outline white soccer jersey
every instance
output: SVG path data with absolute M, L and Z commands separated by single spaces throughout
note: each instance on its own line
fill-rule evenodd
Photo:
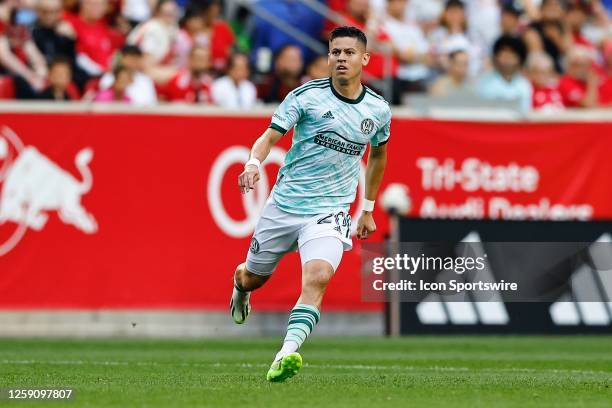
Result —
M 353 100 L 343 97 L 333 88 L 330 77 L 309 82 L 290 92 L 274 113 L 270 127 L 284 133 L 295 126 L 291 149 L 287 153 L 283 167 L 279 171 L 272 195 L 279 208 L 287 212 L 297 214 L 318 214 L 340 210 L 346 211 L 355 198 L 359 177 L 360 168 L 359 163 L 364 154 L 368 143 L 377 146 L 387 143 L 390 135 L 391 112 L 387 102 L 381 97 L 365 86 L 360 96 Z

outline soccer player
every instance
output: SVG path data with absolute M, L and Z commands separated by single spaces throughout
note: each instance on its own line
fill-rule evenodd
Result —
M 364 239 L 377 229 L 372 215 L 375 200 L 386 164 L 386 144 L 390 135 L 391 111 L 386 101 L 361 83 L 362 68 L 368 64 L 367 39 L 363 32 L 354 27 L 345 26 L 334 29 L 330 36 L 328 62 L 332 77 L 307 82 L 289 93 L 273 115 L 270 127 L 254 142 L 250 157 L 237 181 L 242 193 L 248 193 L 260 178 L 260 165 L 266 158 L 272 147 L 289 129 L 294 128 L 292 145 L 278 174 L 276 183 L 263 210 L 252 239 L 245 263 L 239 264 L 234 275 L 234 288 L 230 304 L 230 312 L 235 322 L 242 325 L 252 310 L 249 303 L 250 293 L 264 284 L 269 278 L 283 255 L 298 248 L 302 265 L 302 285 L 301 294 L 290 314 L 286 337 L 267 374 L 267 381 L 280 382 L 295 375 L 303 364 L 298 350 L 319 320 L 321 304 L 325 290 L 341 260 L 343 252 L 352 248 L 349 208 L 355 198 L 360 172 L 360 161 L 369 143 L 370 149 L 366 172 L 365 200 L 356 230 L 357 238 Z

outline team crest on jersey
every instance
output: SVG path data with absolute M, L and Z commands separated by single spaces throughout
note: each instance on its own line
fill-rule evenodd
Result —
M 361 129 L 362 133 L 366 135 L 370 135 L 374 129 L 374 123 L 372 119 L 368 118 L 364 119 L 361 123 Z
M 253 237 L 251 241 L 249 251 L 254 254 L 255 254 L 259 253 L 260 249 L 260 245 L 257 239 Z

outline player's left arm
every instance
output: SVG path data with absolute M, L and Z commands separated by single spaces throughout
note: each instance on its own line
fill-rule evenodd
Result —
M 387 162 L 387 143 L 377 146 L 371 145 L 366 169 L 365 182 L 365 199 L 373 201 L 376 199 Z M 376 231 L 376 225 L 373 218 L 372 211 L 365 211 L 364 209 L 359 217 L 356 232 L 358 239 L 365 239 L 370 235 Z

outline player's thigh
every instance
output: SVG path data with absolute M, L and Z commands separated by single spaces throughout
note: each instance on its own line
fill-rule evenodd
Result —
M 255 229 L 247 255 L 246 268 L 249 272 L 262 276 L 267 276 L 272 274 L 281 258 L 288 252 L 296 249 L 299 229 L 301 225 L 300 219 L 279 209 L 270 201 L 264 208 L 260 219 Z
M 318 275 L 312 277 L 316 280 L 324 280 L 326 275 L 331 275 L 337 270 L 342 258 L 344 250 L 343 242 L 339 238 L 331 236 L 324 236 L 309 240 L 300 245 L 299 250 L 302 265 L 303 275 Z M 304 276 L 305 280 L 309 277 Z

